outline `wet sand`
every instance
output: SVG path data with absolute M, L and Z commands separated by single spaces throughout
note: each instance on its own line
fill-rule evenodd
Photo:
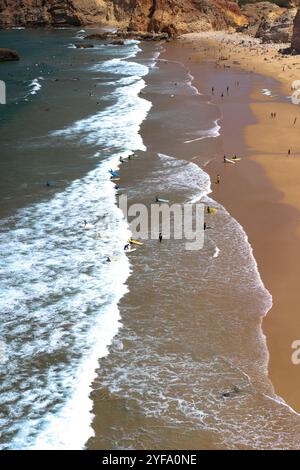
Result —
M 298 391 L 300 384 L 299 366 L 293 364 L 291 358 L 293 351 L 292 342 L 300 338 L 299 305 L 300 254 L 299 250 L 300 192 L 299 178 L 300 170 L 300 114 L 299 107 L 287 102 L 284 93 L 290 92 L 290 86 L 293 80 L 299 78 L 299 57 L 277 57 L 278 60 L 270 60 L 278 46 L 260 46 L 259 50 L 244 45 L 240 48 L 231 48 L 230 59 L 226 62 L 231 70 L 237 67 L 244 67 L 247 72 L 259 71 L 281 82 L 267 81 L 265 85 L 272 89 L 274 97 L 262 96 L 262 85 L 255 87 L 251 94 L 250 108 L 253 122 L 245 126 L 243 133 L 245 139 L 244 148 L 235 148 L 236 136 L 229 138 L 226 128 L 236 129 L 234 119 L 240 119 L 241 105 L 232 114 L 228 113 L 233 97 L 226 95 L 222 107 L 224 115 L 222 126 L 222 134 L 224 142 L 224 155 L 233 152 L 247 157 L 233 168 L 222 169 L 220 165 L 210 168 L 210 173 L 222 172 L 222 185 L 217 188 L 217 197 L 246 230 L 264 283 L 273 296 L 273 306 L 263 322 L 263 330 L 266 335 L 270 355 L 269 368 L 269 375 L 277 394 L 296 410 L 300 412 L 300 400 Z M 234 38 L 226 35 L 214 43 L 194 39 L 192 61 L 194 70 L 205 54 L 208 60 L 219 63 L 220 49 L 227 51 Z M 272 111 L 277 113 L 276 119 L 269 118 Z M 298 118 L 294 126 L 294 117 Z M 291 148 L 291 156 L 287 155 Z

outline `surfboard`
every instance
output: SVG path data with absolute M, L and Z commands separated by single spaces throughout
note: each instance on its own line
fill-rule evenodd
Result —
M 113 256 L 109 258 L 112 260 L 110 261 L 118 261 L 122 258 L 118 256 Z
M 230 159 L 226 158 L 225 158 L 225 162 L 232 163 L 234 164 L 236 162 Z
M 210 210 L 208 211 L 208 207 L 206 207 L 206 213 L 211 214 L 215 214 L 217 211 L 217 209 L 212 207 L 209 208 Z
M 132 249 L 124 250 L 126 254 L 127 253 L 131 253 L 136 251 L 138 249 L 134 248 L 130 248 Z
M 109 240 L 111 237 L 109 235 L 101 233 L 102 232 L 98 232 L 95 234 L 95 238 L 98 239 Z
M 142 246 L 145 244 L 141 242 L 134 240 L 130 239 L 127 241 L 131 244 L 140 245 L 138 246 Z
M 95 227 L 91 224 L 85 224 L 87 225 L 82 224 L 81 226 L 80 224 L 80 228 L 81 228 L 85 230 L 90 230 L 94 228 Z
M 116 182 L 116 181 L 120 181 L 121 178 L 119 177 L 120 178 L 113 177 L 112 176 L 111 181 Z
M 158 197 L 157 202 L 164 203 L 169 203 L 169 200 L 159 198 Z
M 119 177 L 120 176 L 119 173 L 116 172 L 112 170 L 109 170 L 109 173 L 114 177 Z
M 231 157 L 233 158 L 230 158 L 231 163 L 232 162 L 240 161 L 243 160 L 239 157 L 235 158 Z

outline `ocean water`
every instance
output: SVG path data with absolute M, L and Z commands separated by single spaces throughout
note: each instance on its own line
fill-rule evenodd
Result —
M 118 302 L 127 290 L 126 281 L 130 273 L 130 264 L 122 249 L 130 234 L 128 226 L 116 204 L 116 191 L 109 177 L 109 170 L 118 168 L 119 156 L 145 149 L 138 131 L 152 104 L 137 96 L 144 85 L 143 77 L 149 68 L 131 61 L 141 49 L 135 41 L 121 47 L 101 45 L 85 53 L 72 47 L 82 34 L 75 31 L 14 31 L 1 33 L 2 43 L 19 50 L 22 60 L 16 64 L 5 64 L 1 71 L 1 78 L 7 82 L 8 105 L 1 107 L 1 207 L 3 216 L 0 223 L 1 330 L 0 337 L 2 348 L 0 398 L 1 405 L 0 428 L 0 445 L 2 449 L 29 448 L 82 448 L 92 433 L 89 394 L 98 359 L 108 353 L 108 346 L 121 325 Z M 83 219 L 88 221 L 91 230 L 82 229 Z M 113 262 L 107 262 L 108 255 Z
M 238 222 L 212 196 L 210 179 L 204 168 L 220 151 L 222 117 L 217 107 L 194 86 L 192 73 L 179 61 L 161 59 L 162 47 L 129 41 L 123 46 L 99 45 L 91 50 L 77 50 L 73 44 L 82 40 L 85 31 L 67 30 L 39 31 L 14 30 L 0 33 L 2 44 L 20 51 L 22 61 L 1 66 L 1 77 L 8 85 L 8 104 L 0 109 L 1 142 L 0 229 L 0 375 L 0 445 L 1 449 L 160 448 L 297 448 L 298 418 L 275 394 L 267 378 L 268 353 L 260 325 L 272 302 L 271 294 L 264 287 L 246 234 Z M 122 250 L 130 235 L 129 226 L 118 206 L 115 186 L 110 180 L 109 169 L 121 171 L 121 191 L 133 202 L 153 203 L 157 195 L 170 201 L 190 204 L 200 202 L 217 208 L 217 214 L 209 216 L 204 248 L 197 253 L 185 251 L 181 240 L 159 242 L 150 239 L 129 258 Z M 134 150 L 140 157 L 120 166 L 119 156 L 127 157 Z

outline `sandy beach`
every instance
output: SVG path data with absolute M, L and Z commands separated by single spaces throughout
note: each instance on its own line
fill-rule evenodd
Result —
M 244 126 L 244 149 L 234 147 L 236 137 L 228 135 L 228 119 L 233 131 L 234 115 L 230 114 L 230 102 L 232 112 L 233 91 L 226 97 L 226 77 L 223 82 L 223 90 L 218 86 L 213 98 L 223 110 L 223 127 L 224 153 L 233 152 L 247 157 L 235 169 L 222 168 L 221 164 L 211 166 L 210 173 L 222 172 L 223 178 L 222 184 L 215 197 L 223 203 L 244 227 L 248 235 L 264 283 L 273 297 L 273 306 L 263 322 L 263 330 L 266 336 L 270 355 L 269 364 L 269 375 L 277 394 L 296 410 L 300 411 L 300 401 L 298 391 L 300 380 L 299 368 L 291 362 L 292 342 L 300 337 L 299 317 L 299 291 L 298 282 L 300 277 L 299 230 L 300 188 L 299 183 L 300 157 L 300 108 L 290 103 L 286 96 L 291 94 L 291 84 L 300 77 L 300 56 L 285 57 L 277 52 L 283 45 L 261 45 L 257 40 L 234 34 L 208 33 L 197 35 L 189 35 L 182 41 L 194 51 L 188 60 L 196 71 L 197 63 L 207 60 L 214 63 L 217 69 L 230 70 L 240 68 L 248 73 L 258 73 L 270 78 L 270 87 L 273 96 L 263 95 L 261 86 L 255 86 L 251 94 L 250 107 L 253 121 Z M 220 98 L 221 89 L 225 96 L 223 102 Z M 276 118 L 271 118 L 272 112 L 276 112 Z

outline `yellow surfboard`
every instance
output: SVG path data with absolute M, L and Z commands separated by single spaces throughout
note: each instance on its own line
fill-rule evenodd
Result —
M 134 240 L 130 239 L 127 241 L 131 244 L 140 245 L 138 246 L 142 246 L 145 244 L 141 242 Z
M 218 209 L 213 207 L 206 207 L 206 213 L 210 214 L 214 214 L 216 213 Z

